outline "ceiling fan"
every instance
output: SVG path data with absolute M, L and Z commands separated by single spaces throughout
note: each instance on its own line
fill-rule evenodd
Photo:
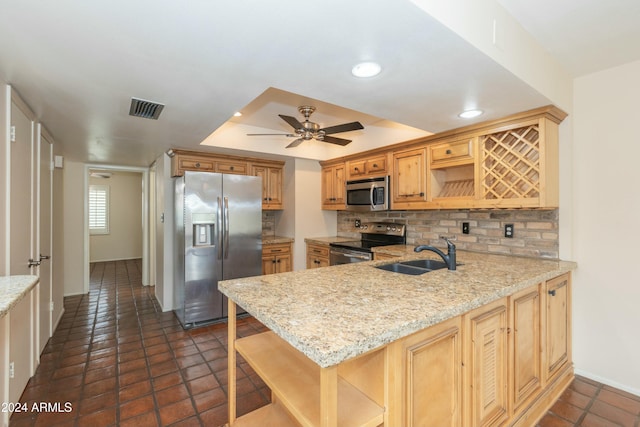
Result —
M 351 142 L 351 140 L 329 136 L 327 135 L 355 130 L 364 129 L 360 122 L 354 122 L 322 128 L 316 123 L 309 121 L 309 116 L 317 109 L 312 106 L 299 106 L 298 111 L 305 117 L 305 121 L 301 123 L 294 117 L 279 114 L 280 119 L 281 118 L 294 128 L 294 133 L 284 134 L 246 134 L 249 136 L 282 135 L 289 137 L 296 137 L 298 138 L 285 147 L 290 148 L 298 146 L 304 141 L 315 139 L 319 141 L 345 146 Z

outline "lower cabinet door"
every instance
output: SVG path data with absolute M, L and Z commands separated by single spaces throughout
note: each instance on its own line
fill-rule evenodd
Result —
M 401 425 L 409 427 L 458 427 L 462 425 L 461 405 L 462 401 L 462 375 L 461 318 L 457 317 L 415 334 L 404 339 L 402 347 L 404 371 L 405 373 L 402 393 L 403 397 L 403 419 Z
M 510 346 L 511 350 L 510 359 L 512 376 L 511 390 L 512 396 L 511 400 L 515 412 L 527 402 L 529 398 L 538 394 L 542 386 L 542 365 L 541 348 L 542 344 L 541 317 L 541 309 L 540 284 L 524 290 L 510 297 L 511 304 L 510 306 L 512 330 L 510 336 Z
M 499 426 L 509 416 L 508 405 L 508 358 L 508 329 L 507 302 L 504 298 L 495 302 L 479 308 L 468 313 L 464 316 L 465 326 L 465 333 L 469 334 L 466 340 L 465 357 L 466 378 L 465 390 L 466 394 L 467 420 L 464 425 L 475 427 Z
M 546 292 L 545 296 L 546 300 L 545 320 L 546 330 L 546 344 L 544 350 L 544 364 L 545 380 L 550 381 L 572 360 L 571 353 L 571 311 L 570 313 L 571 302 L 570 275 L 566 274 L 550 280 L 546 282 Z

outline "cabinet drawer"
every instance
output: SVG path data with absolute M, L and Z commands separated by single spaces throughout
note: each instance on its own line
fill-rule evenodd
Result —
M 440 162 L 461 161 L 473 161 L 472 143 L 472 139 L 464 140 L 448 143 L 436 144 L 430 147 L 431 157 L 431 163 L 436 164 Z
M 185 170 L 208 171 L 214 171 L 214 162 L 211 160 L 187 157 L 181 157 L 178 161 L 179 169 Z
M 329 257 L 329 246 L 319 245 L 308 244 L 307 249 L 307 253 L 308 255 L 312 255 L 320 257 Z
M 263 256 L 276 255 L 283 254 L 287 254 L 291 252 L 290 244 L 274 244 L 270 245 L 263 245 L 263 249 L 262 250 Z
M 246 175 L 248 171 L 248 167 L 246 162 L 217 162 L 216 171 L 222 173 L 235 174 Z
M 365 166 L 365 161 L 358 161 L 354 162 L 349 162 L 349 176 L 352 177 L 363 175 L 366 173 Z
M 386 156 L 381 156 L 367 160 L 365 165 L 367 172 L 372 174 L 379 173 L 383 173 L 387 171 L 386 162 Z

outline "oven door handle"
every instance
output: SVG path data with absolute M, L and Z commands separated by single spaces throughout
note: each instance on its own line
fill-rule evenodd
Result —
M 354 258 L 363 260 L 368 261 L 370 260 L 370 257 L 365 255 L 360 255 L 347 253 L 335 251 L 331 251 L 331 255 L 338 255 L 349 258 Z

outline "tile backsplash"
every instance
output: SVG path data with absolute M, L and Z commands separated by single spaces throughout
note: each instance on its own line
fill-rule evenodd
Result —
M 275 211 L 262 210 L 262 237 L 273 237 L 275 234 Z
M 415 211 L 355 212 L 338 211 L 338 236 L 359 237 L 359 232 L 354 223 L 356 219 L 366 222 L 384 221 L 405 224 L 407 228 L 407 244 L 429 244 L 446 249 L 445 243 L 440 240 L 440 236 L 453 237 L 457 248 L 466 250 L 544 258 L 558 259 L 559 255 L 558 230 L 558 209 L 553 210 L 461 210 Z M 513 238 L 505 238 L 505 224 L 514 224 Z M 462 234 L 462 222 L 469 222 L 469 234 Z

